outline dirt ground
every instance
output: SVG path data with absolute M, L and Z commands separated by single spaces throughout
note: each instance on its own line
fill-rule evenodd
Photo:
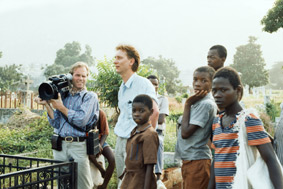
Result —
M 40 115 L 37 114 L 32 112 L 27 108 L 21 108 L 11 116 L 6 124 L 5 124 L 8 128 L 13 129 L 18 129 L 22 128 L 26 125 L 27 125 L 35 120 L 40 118 Z

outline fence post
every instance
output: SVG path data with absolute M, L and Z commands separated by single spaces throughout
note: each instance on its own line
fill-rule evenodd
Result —
M 34 94 L 32 92 L 31 95 L 31 107 L 29 108 L 33 109 L 33 98 Z
M 12 108 L 12 92 L 10 92 L 9 97 L 10 102 L 9 100 L 10 104 L 9 102 L 10 105 L 10 108 Z
M 14 101 L 14 107 L 16 110 L 17 106 L 17 98 L 15 98 Z
M 5 99 L 4 108 L 7 108 L 7 90 L 5 93 Z
M 0 92 L 1 105 L 0 108 L 4 107 L 3 106 L 2 101 L 2 89 Z

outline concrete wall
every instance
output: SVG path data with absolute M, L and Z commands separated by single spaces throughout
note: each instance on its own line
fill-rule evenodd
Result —
M 17 111 L 19 109 L 6 109 L 0 108 L 0 124 L 5 124 L 8 120 L 13 114 L 13 113 Z M 31 111 L 40 115 L 42 115 L 45 110 L 31 110 Z

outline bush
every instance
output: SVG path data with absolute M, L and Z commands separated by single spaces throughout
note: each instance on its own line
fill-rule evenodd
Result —
M 186 93 L 184 93 L 184 95 L 183 93 L 181 97 L 184 98 L 188 98 L 190 96 Z
M 40 119 L 36 119 L 30 124 L 21 128 L 15 129 L 11 129 L 4 126 L 0 127 L 0 153 L 9 154 L 16 154 L 37 151 L 45 151 L 43 152 L 39 152 L 40 156 L 44 156 L 46 158 L 52 157 L 50 139 L 53 132 L 53 128 L 49 124 L 46 115 L 41 116 Z
M 181 96 L 178 96 L 176 97 L 175 98 L 178 103 L 180 103 L 182 102 L 182 97 Z
M 166 117 L 167 121 L 168 122 L 172 121 L 176 123 L 177 123 L 178 118 L 182 115 L 184 114 L 181 112 L 173 112 L 169 114 L 170 115 Z
M 272 99 L 270 103 L 266 103 L 266 108 L 265 106 L 266 112 L 270 117 L 273 123 L 274 121 L 275 123 L 275 118 L 280 116 L 280 105 L 279 103 L 275 103 L 274 99 L 273 101 Z

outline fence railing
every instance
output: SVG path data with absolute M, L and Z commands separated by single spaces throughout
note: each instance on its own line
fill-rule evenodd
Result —
M 25 106 L 29 108 L 30 109 L 40 109 L 40 110 L 44 109 L 44 106 L 40 105 L 39 105 L 36 103 L 34 103 L 34 98 L 38 95 L 34 93 L 29 91 L 30 92 L 21 92 L 23 91 L 15 92 L 7 92 L 0 91 L 0 108 L 18 108 L 22 106 Z
M 72 189 L 77 189 L 77 163 L 73 162 L 63 162 L 54 160 L 37 158 L 26 157 L 7 155 L 0 155 L 0 189 L 13 188 L 21 188 L 25 189 L 36 188 L 47 188 Z

